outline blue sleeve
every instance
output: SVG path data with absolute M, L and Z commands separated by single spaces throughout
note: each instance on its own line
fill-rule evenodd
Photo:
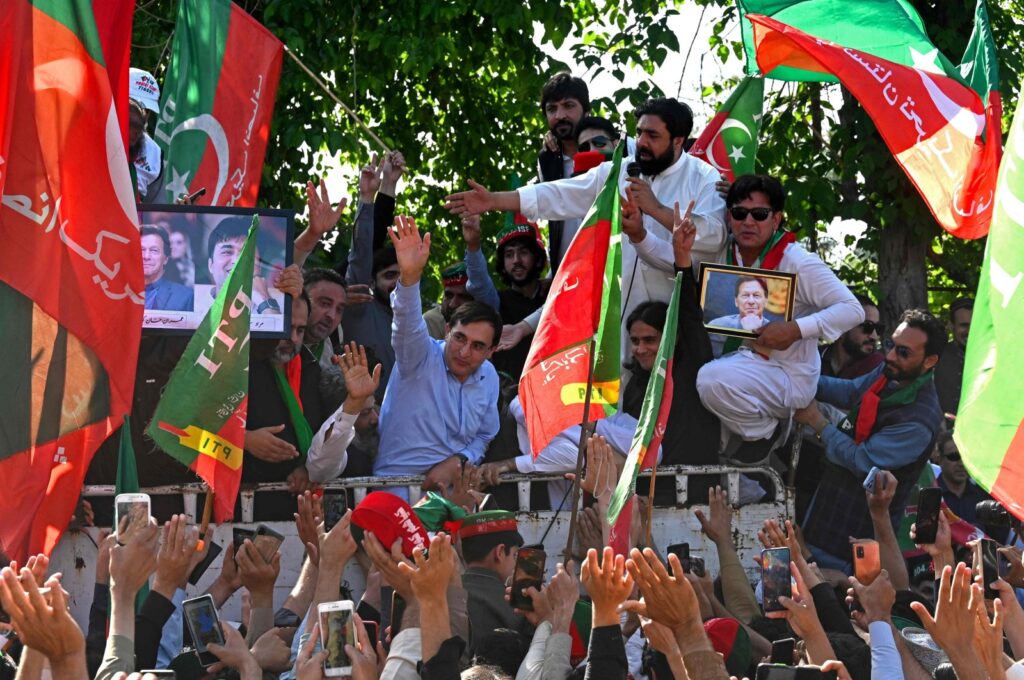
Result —
M 482 250 L 470 251 L 466 249 L 465 260 L 468 275 L 467 292 L 477 301 L 485 304 L 500 312 L 500 299 L 496 288 L 488 273 L 487 263 Z
M 869 624 L 871 656 L 871 680 L 903 680 L 904 676 L 902 663 L 900 654 L 896 646 L 891 626 L 888 622 L 876 621 Z
M 374 209 L 373 204 L 360 202 L 356 216 L 352 242 L 348 256 L 348 264 L 346 272 L 346 285 L 361 284 L 368 285 L 372 283 Z
M 485 413 L 477 433 L 469 443 L 459 453 L 467 457 L 468 462 L 476 465 L 480 464 L 486 452 L 488 445 L 497 435 L 500 425 L 500 420 L 497 407 L 499 388 L 499 383 L 496 373 L 489 378 L 493 388 L 487 390 L 485 408 Z
M 822 435 L 826 456 L 829 461 L 853 471 L 857 471 L 865 475 L 874 467 L 886 470 L 893 470 L 911 463 L 931 442 L 933 434 L 929 429 L 918 423 L 911 422 L 888 426 L 883 428 L 860 444 L 831 424 L 823 430 Z
M 179 588 L 175 592 L 172 599 L 175 609 L 164 625 L 162 630 L 157 658 L 157 668 L 167 668 L 172 660 L 180 653 L 183 641 L 182 603 L 186 597 L 186 592 Z
M 395 367 L 403 377 L 412 374 L 429 355 L 433 341 L 430 337 L 422 312 L 419 282 L 411 286 L 403 286 L 399 280 L 391 296 L 393 316 L 392 335 L 392 346 L 395 353 Z
M 838 378 L 826 376 L 820 376 L 818 381 L 816 399 L 845 410 L 851 409 L 858 401 L 860 397 L 877 378 L 879 374 L 874 371 L 852 380 Z

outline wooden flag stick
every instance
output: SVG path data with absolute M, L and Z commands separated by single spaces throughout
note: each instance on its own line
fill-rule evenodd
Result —
M 656 459 L 651 472 L 649 486 L 645 536 L 644 539 L 644 547 L 651 547 L 651 536 L 655 489 L 657 468 L 657 461 Z
M 587 447 L 587 441 L 591 432 L 589 417 L 594 376 L 596 341 L 592 338 L 590 342 L 590 356 L 588 370 L 588 375 L 581 427 L 574 478 L 572 484 L 570 524 L 565 548 L 563 553 L 565 561 L 571 559 L 578 522 L 578 509 L 580 497 L 580 487 Z
M 212 515 L 214 504 L 214 492 L 208 487 L 200 526 L 199 539 L 196 546 L 196 552 L 203 552 L 205 549 L 205 541 L 203 537 L 206 536 Z

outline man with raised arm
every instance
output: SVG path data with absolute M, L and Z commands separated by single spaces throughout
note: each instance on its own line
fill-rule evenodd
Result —
M 429 256 L 430 234 L 421 238 L 412 217 L 399 216 L 390 233 L 400 274 L 391 296 L 391 308 L 394 314 L 392 344 L 395 354 L 395 366 L 389 378 L 380 415 L 380 447 L 374 466 L 374 476 L 426 474 L 423 488 L 447 490 L 463 462 L 479 463 L 499 427 L 497 404 L 499 385 L 497 373 L 489 361 L 501 334 L 501 319 L 494 309 L 481 303 L 468 302 L 453 313 L 444 341 L 430 338 L 422 313 L 419 283 Z

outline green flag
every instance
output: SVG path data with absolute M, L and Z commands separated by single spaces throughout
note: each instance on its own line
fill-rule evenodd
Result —
M 858 50 L 907 66 L 928 64 L 933 70 L 960 78 L 956 68 L 938 50 L 927 35 L 922 20 L 908 0 L 736 0 L 741 16 L 749 13 L 765 15 L 816 37 Z M 765 76 L 778 80 L 814 82 L 839 82 L 836 76 L 789 66 L 778 66 Z M 741 18 L 742 39 L 746 56 L 746 73 L 753 76 L 760 73 L 756 58 L 756 49 L 751 21 Z
M 1020 397 L 1020 380 L 1024 370 L 1024 344 L 1019 340 L 1024 333 L 1024 289 L 1021 285 L 1024 280 L 1024 112 L 1018 106 L 998 176 L 994 212 L 987 241 L 964 362 L 962 391 L 954 435 L 965 465 L 972 477 L 1015 515 L 1024 519 L 1024 401 Z
M 754 172 L 757 149 L 763 111 L 764 78 L 749 76 L 743 79 L 694 143 L 688 153 L 710 164 L 731 182 L 737 177 Z
M 214 513 L 217 523 L 226 521 L 232 516 L 241 478 L 247 408 L 250 324 L 253 271 L 259 218 L 255 214 L 245 244 L 227 280 L 217 293 L 214 302 L 194 334 L 171 376 L 147 431 L 160 448 L 189 467 L 205 480 L 215 495 Z
M 124 414 L 119 442 L 118 459 L 115 483 L 115 495 L 126 493 L 138 493 L 140 489 L 135 453 L 133 445 L 129 415 Z M 149 593 L 148 583 L 144 583 L 137 594 L 135 602 L 136 611 L 141 610 L 142 605 Z
M 978 0 L 976 7 L 974 28 L 959 67 L 960 73 L 966 83 L 977 92 L 986 105 L 989 124 L 986 130 L 986 135 L 990 134 L 990 130 L 996 130 L 1001 137 L 1002 103 L 999 89 L 1000 79 L 998 55 L 993 37 L 985 0 Z

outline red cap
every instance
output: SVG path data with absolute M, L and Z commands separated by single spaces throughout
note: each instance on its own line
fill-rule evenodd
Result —
M 402 538 L 402 550 L 407 557 L 411 557 L 414 548 L 419 547 L 426 549 L 429 544 L 429 536 L 422 523 L 409 504 L 401 498 L 391 493 L 383 491 L 375 491 L 368 494 L 358 506 L 353 510 L 351 519 L 352 523 L 367 532 L 373 533 L 386 549 L 390 549 L 396 538 Z
M 573 174 L 576 175 L 584 173 L 608 160 L 601 152 L 595 151 L 577 152 L 573 157 L 574 167 Z

